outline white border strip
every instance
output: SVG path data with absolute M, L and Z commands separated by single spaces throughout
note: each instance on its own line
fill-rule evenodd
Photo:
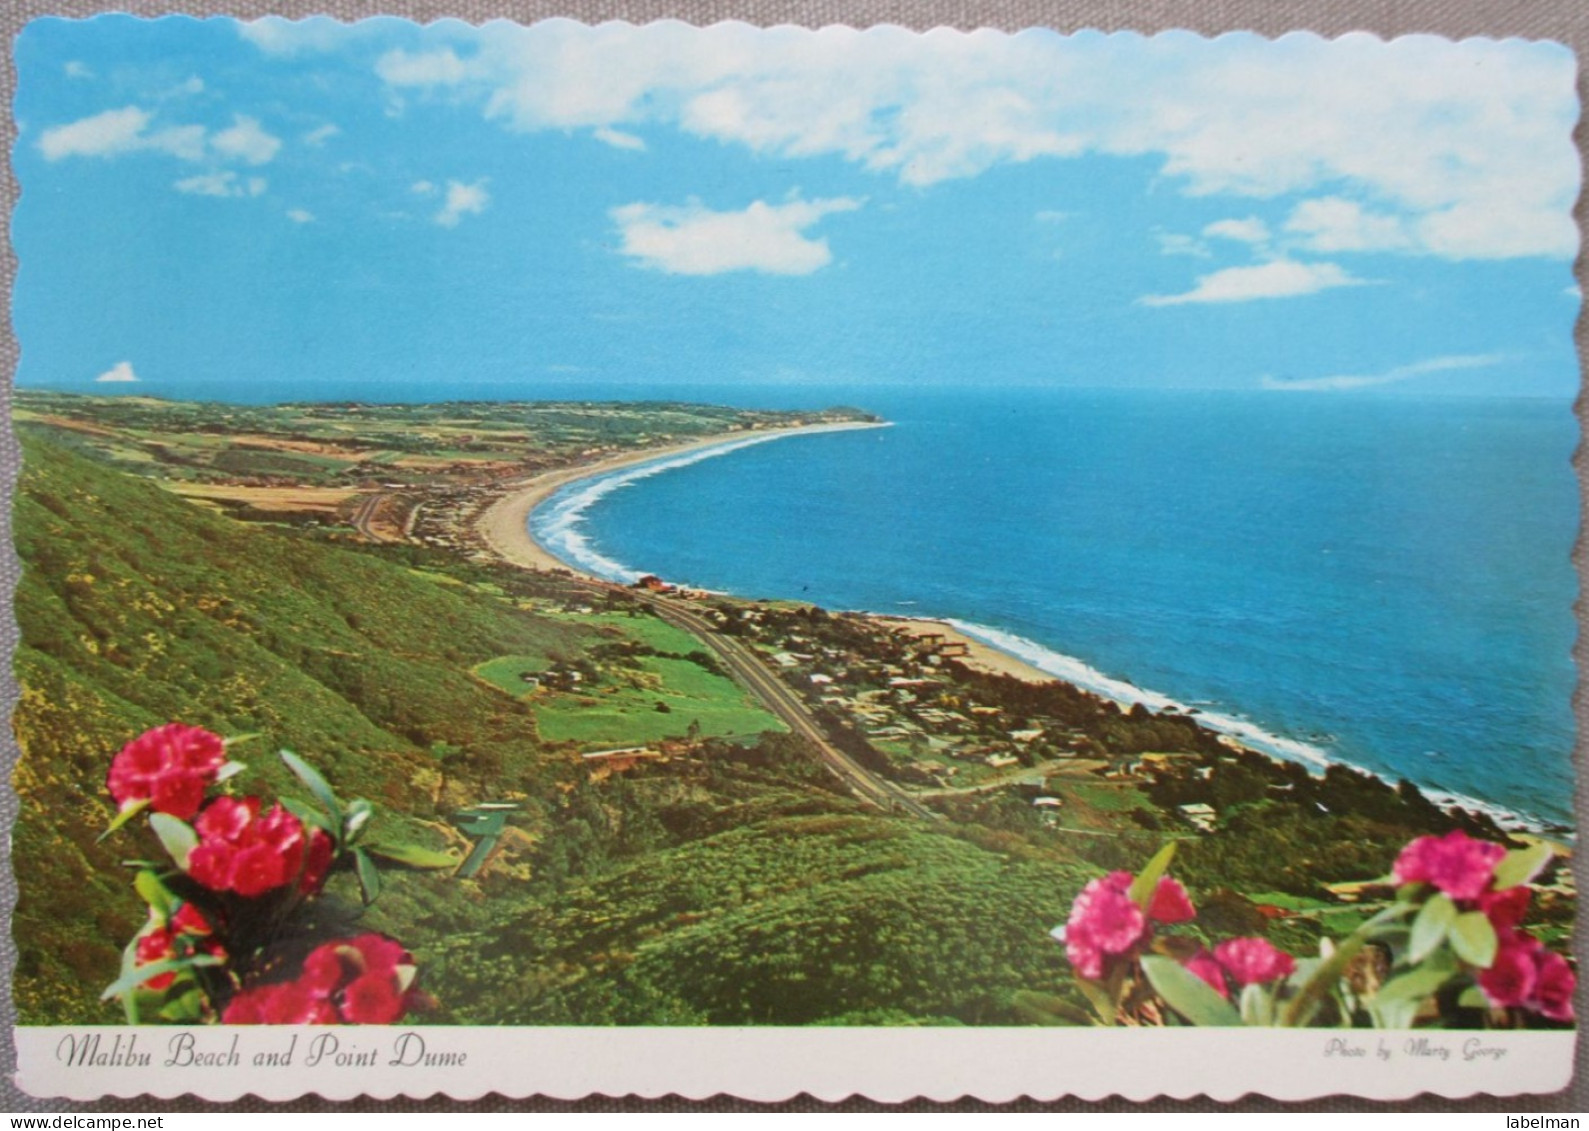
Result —
M 1427 1092 L 1447 1097 L 1552 1093 L 1571 1080 L 1575 1031 L 1446 1031 L 1122 1029 L 920 1029 L 340 1027 L 213 1028 L 25 1027 L 16 1029 L 19 1087 L 34 1096 L 74 1098 L 192 1095 L 223 1102 L 251 1094 L 276 1102 L 314 1093 L 328 1099 L 448 1096 L 462 1101 L 495 1092 L 515 1099 L 535 1095 L 571 1100 L 591 1095 L 705 1098 L 725 1092 L 750 1101 L 779 1102 L 805 1092 L 827 1102 L 859 1095 L 881 1102 L 972 1097 L 995 1104 L 1015 1099 L 1209 1097 L 1227 1102 L 1252 1091 L 1290 1102 L 1340 1094 L 1394 1101 Z

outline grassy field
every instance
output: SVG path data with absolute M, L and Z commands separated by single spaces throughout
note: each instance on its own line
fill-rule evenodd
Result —
M 542 737 L 549 741 L 572 741 L 596 746 L 630 742 L 653 742 L 667 737 L 684 737 L 694 723 L 700 736 L 742 737 L 785 728 L 774 716 L 754 704 L 736 684 L 687 660 L 647 655 L 636 662 L 638 672 L 655 678 L 655 685 L 639 687 L 604 679 L 588 693 L 552 693 L 531 701 Z

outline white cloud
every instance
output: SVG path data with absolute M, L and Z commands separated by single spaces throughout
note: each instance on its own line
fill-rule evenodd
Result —
M 306 224 L 314 222 L 316 218 L 313 213 L 302 209 L 291 209 L 286 214 L 289 219 L 295 223 L 302 224 Z
M 421 180 L 414 183 L 411 187 L 411 192 L 418 195 L 433 195 L 437 190 L 437 186 L 433 183 L 427 180 Z
M 1203 237 L 1224 239 L 1259 246 L 1267 244 L 1270 239 L 1270 233 L 1266 224 L 1259 218 L 1251 216 L 1241 220 L 1229 219 L 1208 224 L 1202 231 Z
M 230 128 L 216 133 L 211 139 L 211 144 L 215 151 L 224 158 L 237 159 L 256 166 L 269 163 L 281 148 L 280 139 L 266 132 L 255 118 L 242 115 L 234 115 L 234 123 Z
M 1156 234 L 1161 253 L 1165 255 L 1181 255 L 1202 258 L 1210 258 L 1213 254 L 1205 243 L 1194 237 L 1182 234 L 1160 232 Z
M 413 54 L 401 49 L 395 49 L 381 56 L 375 64 L 376 74 L 387 84 L 397 87 L 424 87 L 453 86 L 463 83 L 476 73 L 475 68 L 464 63 L 451 47 L 438 50 Z
M 317 148 L 322 146 L 331 139 L 341 134 L 340 128 L 334 124 L 327 123 L 305 133 L 301 139 L 305 145 Z
M 91 79 L 95 77 L 95 72 L 82 61 L 72 60 L 64 64 L 63 71 L 66 76 L 71 79 Z
M 110 369 L 95 378 L 97 383 L 127 383 L 140 381 L 130 361 L 124 360 L 117 363 Z
M 1037 222 L 1048 224 L 1061 223 L 1074 217 L 1075 213 L 1057 210 L 1041 210 L 1035 213 L 1034 218 Z
M 1305 248 L 1323 253 L 1398 250 L 1410 249 L 1411 240 L 1405 224 L 1399 217 L 1367 211 L 1355 201 L 1333 196 L 1306 200 L 1298 204 L 1284 224 L 1286 232 L 1295 236 Z
M 233 126 L 210 136 L 201 125 L 180 125 L 151 130 L 154 114 L 135 105 L 106 111 L 74 122 L 44 130 L 38 144 L 45 159 L 52 162 L 69 157 L 91 157 L 108 158 L 136 152 L 157 152 L 195 163 L 213 155 L 223 160 L 236 159 L 259 165 L 272 159 L 282 143 L 263 129 L 255 119 L 237 114 Z
M 645 141 L 637 135 L 607 127 L 601 127 L 594 131 L 593 136 L 598 140 L 614 148 L 632 151 L 644 151 L 647 147 Z
M 333 51 L 360 33 L 358 25 L 344 24 L 330 17 L 318 16 L 295 21 L 272 16 L 241 24 L 239 30 L 242 37 L 267 55 L 285 57 Z
M 1503 354 L 1457 355 L 1437 357 L 1371 375 L 1338 375 L 1318 378 L 1282 379 L 1266 376 L 1259 383 L 1264 389 L 1294 391 L 1325 391 L 1348 390 L 1389 384 L 1436 373 L 1492 367 L 1507 360 Z
M 434 218 L 435 222 L 444 227 L 456 227 L 464 215 L 482 213 L 491 200 L 483 179 L 470 184 L 450 180 L 447 184 L 444 205 Z
M 1305 263 L 1282 258 L 1255 265 L 1226 268 L 1198 278 L 1196 285 L 1190 292 L 1173 295 L 1148 295 L 1139 300 L 1145 306 L 1165 306 L 1192 303 L 1222 303 L 1247 301 L 1256 299 L 1302 296 L 1333 288 L 1364 283 L 1333 263 Z
M 195 75 L 168 89 L 160 97 L 164 99 L 191 97 L 203 93 L 205 89 L 205 84 L 201 77 Z
M 152 115 L 134 105 L 119 109 L 107 111 L 69 124 L 46 129 L 39 140 L 40 149 L 47 160 L 54 161 L 70 156 L 108 157 L 148 147 L 149 139 L 145 132 Z
M 696 201 L 678 207 L 639 202 L 613 209 L 610 214 L 620 230 L 622 253 L 644 265 L 674 274 L 711 275 L 735 271 L 751 271 L 787 275 L 807 275 L 831 263 L 832 257 L 826 238 L 808 238 L 805 231 L 830 214 L 857 210 L 862 202 L 847 197 L 770 205 L 760 200 L 740 211 L 715 212 Z
M 917 186 L 974 175 L 1001 164 L 1088 154 L 1151 158 L 1185 194 L 1263 198 L 1325 190 L 1360 196 L 1421 230 L 1412 250 L 1454 258 L 1575 254 L 1577 235 L 1570 217 L 1580 170 L 1570 133 L 1577 114 L 1573 55 L 1556 43 L 1407 36 L 1387 42 L 1363 33 L 1332 40 L 1298 33 L 1273 41 L 1243 33 L 1208 40 L 1183 32 L 1152 36 L 936 31 L 918 35 L 896 27 L 763 30 L 729 22 L 698 29 L 682 23 L 585 25 L 554 19 L 527 28 L 498 21 L 459 35 L 441 51 L 382 55 L 377 70 L 393 90 L 474 99 L 486 116 L 516 131 L 629 128 L 654 122 L 786 159 L 834 155 Z
M 263 194 L 268 186 L 265 180 L 259 177 L 241 178 L 233 171 L 216 171 L 179 180 L 172 186 L 178 191 L 185 194 L 227 198 L 257 197 Z

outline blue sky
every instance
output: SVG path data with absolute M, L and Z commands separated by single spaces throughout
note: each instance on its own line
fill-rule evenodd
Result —
M 1133 36 L 773 29 L 657 25 L 333 23 L 104 17 L 32 22 L 19 39 L 15 316 L 24 386 L 213 397 L 443 395 L 459 381 L 514 397 L 624 384 L 984 384 L 1230 388 L 1305 393 L 1572 395 L 1576 390 L 1573 202 L 1579 186 L 1573 56 L 1558 44 L 1377 38 Z

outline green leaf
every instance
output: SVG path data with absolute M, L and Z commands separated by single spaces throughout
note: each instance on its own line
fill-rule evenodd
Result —
M 146 810 L 152 802 L 146 798 L 137 800 L 122 808 L 104 832 L 97 838 L 96 843 L 102 842 L 138 815 Z
M 1494 961 L 1498 946 L 1498 940 L 1493 926 L 1482 911 L 1473 911 L 1459 915 L 1452 926 L 1449 935 L 1452 948 L 1462 960 L 1478 968 L 1488 968 Z
M 261 732 L 250 732 L 223 739 L 223 746 L 228 749 L 233 746 L 243 744 L 257 739 L 261 736 Z
M 158 1011 L 157 1016 L 162 1020 L 173 1023 L 196 1023 L 202 1019 L 205 996 L 202 990 L 195 986 L 184 993 L 168 1002 Z
M 215 780 L 217 784 L 227 780 L 246 770 L 246 765 L 240 762 L 228 761 L 219 768 Z
M 445 869 L 457 867 L 461 859 L 457 854 L 438 851 L 407 843 L 369 843 L 361 848 L 370 855 L 406 867 L 424 869 Z
M 342 810 L 334 792 L 324 778 L 310 765 L 291 751 L 281 750 L 280 757 L 289 768 L 309 790 L 314 797 L 324 808 L 335 825 L 340 826 L 342 819 Z
M 380 880 L 378 871 L 374 863 L 362 848 L 355 848 L 353 852 L 356 870 L 361 890 L 361 896 L 365 905 L 370 905 L 377 899 L 380 889 Z
M 157 874 L 151 870 L 141 870 L 134 878 L 135 890 L 145 903 L 157 913 L 162 922 L 167 922 L 178 907 L 179 901 L 164 885 Z
M 1424 905 L 1413 922 L 1408 947 L 1408 959 L 1417 964 L 1441 945 L 1458 913 L 1455 903 L 1443 893 L 1432 896 Z
M 1190 1023 L 1200 1026 L 1241 1026 L 1243 1022 L 1236 1009 L 1205 982 L 1173 959 L 1157 955 L 1145 955 L 1141 960 L 1143 969 L 1154 989 L 1167 1004 Z
M 124 947 L 120 967 L 120 973 L 123 978 L 133 971 L 137 965 L 138 936 L 135 935 Z M 135 994 L 126 994 L 122 998 L 124 1014 L 129 1025 L 137 1025 L 141 1023 L 140 1012 Z
M 323 812 L 317 807 L 294 798 L 282 797 L 280 802 L 287 810 L 306 824 L 330 833 L 335 837 L 338 831 Z
M 1273 1024 L 1274 1006 L 1273 995 L 1260 984 L 1255 983 L 1244 986 L 1239 996 L 1239 1011 L 1243 1023 L 1249 1026 L 1267 1026 Z
M 1079 989 L 1093 1007 L 1101 1023 L 1106 1026 L 1114 1026 L 1117 1021 L 1117 1009 L 1116 1002 L 1104 985 L 1098 982 L 1083 978 L 1078 976 L 1076 980 Z
M 344 843 L 351 842 L 365 826 L 374 814 L 373 806 L 367 800 L 357 799 L 350 802 L 347 809 L 343 827 L 343 837 Z
M 1477 985 L 1468 987 L 1458 996 L 1457 1005 L 1462 1008 L 1490 1010 L 1491 1006 L 1488 999 Z
M 1528 847 L 1508 852 L 1496 866 L 1493 885 L 1496 890 L 1504 890 L 1531 882 L 1551 860 L 1554 854 L 1550 846 L 1541 842 Z
M 1420 1007 L 1420 1001 L 1409 999 L 1404 999 L 1381 1003 L 1377 1001 L 1368 1007 L 1376 1028 L 1387 1029 L 1411 1029 Z
M 1333 992 L 1348 965 L 1368 940 L 1368 931 L 1373 919 L 1336 946 L 1330 957 L 1320 962 L 1311 975 L 1286 1005 L 1279 1018 L 1280 1026 L 1294 1027 L 1306 1024 L 1311 1019 L 1326 996 Z
M 155 813 L 150 816 L 150 826 L 167 852 L 180 869 L 186 872 L 189 855 L 199 842 L 198 836 L 191 826 L 170 814 Z
M 1420 1003 L 1433 994 L 1456 972 L 1451 966 L 1440 963 L 1426 965 L 1397 976 L 1383 985 L 1374 996 L 1373 1003 L 1379 1005 L 1404 1001 Z
M 1154 855 L 1133 881 L 1129 890 L 1129 897 L 1144 911 L 1149 907 L 1160 880 L 1167 871 L 1176 849 L 1176 841 L 1169 841 Z
M 1092 1019 L 1085 1013 L 1058 996 L 1030 991 L 1019 991 L 1012 997 L 1012 1003 L 1017 1013 L 1027 1020 L 1039 1025 L 1089 1025 Z
M 127 994 L 153 978 L 166 973 L 179 973 L 194 967 L 222 965 L 224 959 L 214 955 L 197 955 L 189 958 L 169 959 L 139 966 L 110 985 L 101 995 L 101 1000 L 107 1000 Z

